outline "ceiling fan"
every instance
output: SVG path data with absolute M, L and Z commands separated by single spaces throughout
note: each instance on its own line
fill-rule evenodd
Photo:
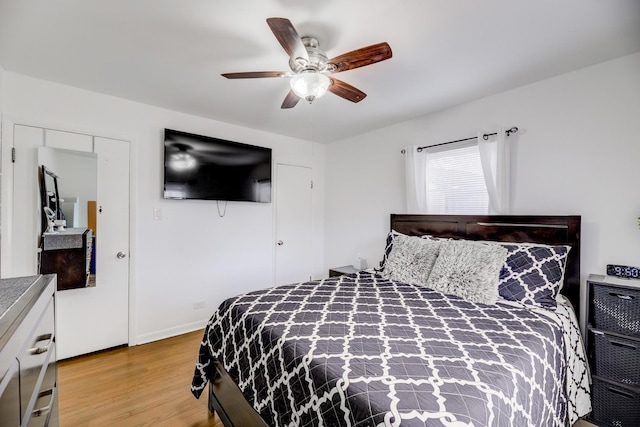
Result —
M 289 62 L 290 71 L 268 71 L 225 73 L 220 75 L 229 79 L 281 77 L 291 77 L 290 83 L 291 89 L 282 103 L 281 108 L 285 109 L 294 107 L 301 98 L 311 103 L 328 91 L 336 95 L 355 103 L 359 102 L 366 97 L 365 93 L 349 84 L 328 75 L 337 73 L 373 64 L 391 58 L 392 54 L 390 46 L 385 42 L 354 50 L 330 59 L 326 55 L 319 47 L 318 41 L 312 37 L 300 37 L 290 21 L 285 18 L 267 18 L 267 23 L 277 39 L 290 57 Z

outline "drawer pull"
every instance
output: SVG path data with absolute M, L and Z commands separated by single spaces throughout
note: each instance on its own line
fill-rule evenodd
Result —
M 623 390 L 617 388 L 611 387 L 607 387 L 608 390 L 613 393 L 620 395 L 629 399 L 633 399 L 635 396 L 632 394 Z
M 45 415 L 51 411 L 53 405 L 54 397 L 54 389 L 52 388 L 44 391 L 39 394 L 37 398 L 43 397 L 49 394 L 49 400 L 47 405 L 33 410 L 31 415 L 34 417 L 39 417 Z
M 637 348 L 634 346 L 623 342 L 612 340 L 610 340 L 610 344 L 614 345 L 615 346 L 621 347 L 633 350 L 635 351 Z
M 35 343 L 36 343 L 47 340 L 49 341 L 46 346 L 37 346 L 29 349 L 28 352 L 32 355 L 38 355 L 44 353 L 48 351 L 53 341 L 53 335 L 49 333 L 40 336 L 36 339 Z
M 614 296 L 624 300 L 631 300 L 635 299 L 635 297 L 631 295 L 629 295 L 621 294 L 613 292 L 610 292 L 609 294 L 610 296 Z

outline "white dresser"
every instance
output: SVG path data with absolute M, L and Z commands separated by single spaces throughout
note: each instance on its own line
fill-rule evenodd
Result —
M 58 426 L 56 353 L 55 348 L 55 319 L 54 315 L 56 279 L 55 274 L 13 278 L 0 280 L 0 427 L 13 427 Z

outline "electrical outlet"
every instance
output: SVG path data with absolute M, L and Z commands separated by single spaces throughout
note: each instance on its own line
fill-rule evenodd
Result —
M 194 310 L 201 309 L 207 308 L 206 307 L 206 301 L 202 300 L 203 301 L 198 301 L 194 302 L 193 307 Z
M 156 220 L 161 220 L 162 218 L 162 212 L 161 208 L 153 208 L 153 219 Z

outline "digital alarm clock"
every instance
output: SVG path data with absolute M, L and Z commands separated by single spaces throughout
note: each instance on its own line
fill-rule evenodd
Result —
M 631 266 L 618 265 L 608 264 L 606 270 L 607 275 L 612 276 L 631 279 L 640 279 L 640 268 Z

